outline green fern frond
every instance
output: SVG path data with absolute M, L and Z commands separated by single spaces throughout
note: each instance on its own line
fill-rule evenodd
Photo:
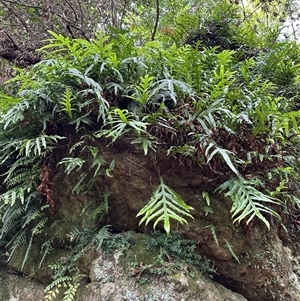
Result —
M 19 153 L 22 156 L 31 156 L 29 157 L 35 156 L 39 156 L 43 155 L 46 150 L 51 150 L 55 144 L 56 145 L 58 142 L 58 140 L 64 139 L 66 138 L 61 136 L 55 135 L 51 135 L 41 134 L 41 135 L 35 138 L 31 139 L 25 139 L 23 140 L 21 145 L 18 147 Z
M 86 203 L 83 208 L 82 210 L 82 214 L 86 213 L 87 214 L 93 219 L 95 219 L 97 218 L 101 220 L 104 215 L 108 213 L 109 205 L 108 207 L 108 202 L 109 196 L 112 194 L 109 192 L 107 192 L 100 195 L 101 200 L 103 197 L 103 200 L 100 205 L 97 206 L 97 205 L 94 200 L 92 200 Z
M 143 215 L 142 219 L 141 219 L 139 224 L 145 222 L 146 226 L 151 220 L 155 220 L 153 227 L 155 229 L 156 225 L 161 221 L 165 222 L 164 223 L 164 228 L 167 234 L 171 233 L 170 232 L 170 219 L 176 220 L 182 224 L 187 224 L 188 222 L 181 215 L 187 216 L 193 218 L 189 211 L 194 209 L 191 206 L 187 205 L 179 195 L 171 188 L 164 184 L 163 180 L 160 176 L 160 184 L 153 194 L 150 201 L 141 209 L 137 215 L 137 217 Z
M 232 160 L 230 157 L 230 155 L 234 155 L 234 153 L 226 149 L 225 149 L 218 147 L 215 143 L 211 142 L 206 148 L 205 151 L 205 155 L 207 158 L 206 164 L 207 163 L 209 163 L 217 153 L 223 159 L 229 168 L 237 175 L 239 175 L 239 173 L 235 166 L 234 165 Z M 213 150 L 209 155 L 209 152 L 212 148 Z
M 17 103 L 21 101 L 21 98 L 10 96 L 12 95 L 8 95 L 1 91 L 0 92 L 0 107 L 2 111 L 6 111 L 11 105 L 15 105 Z
M 25 264 L 28 258 L 29 254 L 30 251 L 32 246 L 33 238 L 34 235 L 31 235 L 31 236 L 27 244 L 26 243 L 27 247 L 24 257 L 23 258 L 23 259 L 21 267 L 21 270 L 23 270 Z
M 54 248 L 52 247 L 52 243 L 53 239 L 49 239 L 51 240 L 48 240 L 41 245 L 41 248 L 40 253 L 42 256 L 37 269 L 40 270 L 38 269 L 42 268 L 42 266 L 47 255 L 49 255 Z
M 11 246 L 10 247 L 10 254 L 7 260 L 9 262 L 13 255 L 15 251 L 19 250 L 20 246 L 23 245 L 27 244 L 26 230 L 22 229 L 23 230 L 18 231 L 14 236 L 9 242 L 6 246 L 7 247 Z
M 32 231 L 32 235 L 36 235 L 43 232 L 43 229 L 48 220 L 48 219 L 49 218 L 45 217 L 41 219 L 40 219 L 36 226 L 33 227 L 31 231 Z
M 78 171 L 82 168 L 84 163 L 85 163 L 85 160 L 79 157 L 74 157 L 76 158 L 71 157 L 67 157 L 63 159 L 57 164 L 59 165 L 64 164 L 66 167 L 65 172 L 68 174 L 70 174 L 73 170 Z
M 66 112 L 70 119 L 72 119 L 72 111 L 76 110 L 73 108 L 72 107 L 72 102 L 74 99 L 73 94 L 72 96 L 72 92 L 70 88 L 71 87 L 67 87 L 63 95 L 63 97 L 62 101 L 58 102 L 63 106 L 62 111 Z
M 112 226 L 108 225 L 106 225 L 102 227 L 93 239 L 96 245 L 98 250 L 102 247 L 103 241 L 110 238 L 111 236 L 110 227 Z
M 239 263 L 241 262 L 239 260 L 233 249 L 233 247 L 229 242 L 228 240 L 224 238 L 225 242 L 225 247 L 228 248 L 228 249 L 232 255 L 235 260 Z
M 140 120 L 136 118 L 135 114 L 127 110 L 115 109 L 109 113 L 105 123 L 103 127 L 99 132 L 95 133 L 95 136 L 99 138 L 100 137 L 104 136 L 107 138 L 112 138 L 112 143 L 119 139 L 127 133 L 131 131 L 137 136 L 141 136 L 143 134 L 152 137 L 147 131 L 147 127 L 149 124 L 144 120 Z
M 91 164 L 90 168 L 93 169 L 95 168 L 95 171 L 93 177 L 95 177 L 99 175 L 100 174 L 99 172 L 101 171 L 101 167 L 105 164 L 107 163 L 107 162 L 103 156 L 101 155 L 96 155 L 93 159 L 92 163 Z
M 28 186 L 29 187 L 20 186 L 22 187 L 17 187 L 13 189 L 9 190 L 4 193 L 0 195 L 0 202 L 4 202 L 5 204 L 9 204 L 12 206 L 18 201 L 22 204 L 23 204 L 26 196 L 26 192 L 29 192 L 30 187 Z
M 68 287 L 67 291 L 64 292 L 64 297 L 62 301 L 73 301 L 75 300 L 75 296 L 78 288 L 80 284 L 78 283 L 80 282 L 75 282 L 77 283 L 68 283 Z
M 47 294 L 44 296 L 44 300 L 50 301 L 54 301 L 60 293 L 60 290 L 63 286 L 63 288 L 67 288 L 70 287 L 71 284 L 73 279 L 71 276 L 63 276 L 54 280 L 46 287 L 44 291 Z M 75 300 L 73 299 L 71 299 L 71 301 Z
M 3 213 L 1 220 L 2 225 L 1 228 L 1 232 L 0 239 L 6 234 L 14 230 L 19 223 L 26 209 L 25 207 L 26 205 L 19 202 L 18 202 L 13 206 L 12 207 L 9 203 L 7 204 L 3 203 L 0 207 L 0 209 Z
M 253 179 L 247 180 L 240 177 L 236 178 L 232 178 L 227 181 L 217 188 L 218 191 L 223 192 L 225 196 L 230 198 L 233 202 L 231 210 L 233 221 L 233 223 L 240 223 L 243 219 L 247 218 L 247 224 L 255 217 L 259 218 L 270 230 L 270 225 L 266 218 L 265 218 L 263 214 L 266 213 L 274 216 L 280 218 L 279 214 L 269 207 L 273 204 L 277 205 L 281 204 L 279 199 L 274 198 L 263 193 L 255 188 L 259 183 L 257 179 Z
M 84 232 L 79 230 L 78 228 L 73 228 L 75 229 L 71 231 L 69 235 L 68 233 L 68 237 L 71 242 L 75 241 L 77 241 L 75 242 L 80 241 L 81 238 L 84 234 Z
M 12 163 L 9 167 L 9 168 L 3 175 L 5 176 L 4 181 L 8 186 L 9 187 L 14 187 L 13 183 L 22 185 L 22 183 L 26 183 L 28 184 L 32 178 L 33 174 L 34 175 L 38 165 L 40 161 L 39 158 L 33 157 L 20 157 Z M 18 179 L 18 180 L 14 178 L 17 177 L 22 177 Z M 29 175 L 28 171 L 29 173 L 31 169 L 31 173 Z

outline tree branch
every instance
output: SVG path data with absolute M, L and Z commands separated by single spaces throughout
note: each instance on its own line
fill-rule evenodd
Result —
M 5 1 L 0 0 L 0 3 L 10 12 L 19 20 L 28 33 L 30 32 L 30 30 L 24 19 L 22 18 L 14 8 L 6 3 L 5 2 Z
M 155 39 L 155 35 L 158 27 L 159 19 L 160 8 L 160 4 L 159 0 L 156 0 L 156 18 L 154 28 L 152 33 L 152 37 L 151 40 L 153 41 Z

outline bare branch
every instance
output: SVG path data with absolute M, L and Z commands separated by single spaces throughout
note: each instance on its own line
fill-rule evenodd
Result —
M 155 38 L 155 36 L 158 26 L 159 20 L 160 8 L 160 4 L 159 0 L 156 0 L 156 18 L 154 28 L 152 34 L 152 42 Z
M 0 3 L 9 11 L 19 20 L 28 33 L 30 32 L 30 30 L 28 26 L 25 21 L 13 7 L 13 6 L 8 5 L 5 1 L 0 0 Z

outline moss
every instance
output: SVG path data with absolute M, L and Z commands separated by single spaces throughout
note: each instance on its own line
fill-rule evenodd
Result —
M 139 234 L 134 232 L 130 232 L 134 239 L 135 243 L 127 250 L 125 255 L 123 261 L 128 263 L 128 264 L 144 262 L 142 263 L 145 265 L 153 264 L 156 261 L 157 257 L 160 253 L 160 251 L 158 248 L 149 250 L 146 247 L 149 240 L 149 236 L 144 234 Z

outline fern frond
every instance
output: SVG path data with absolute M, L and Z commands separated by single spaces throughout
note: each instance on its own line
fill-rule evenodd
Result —
M 111 225 L 106 225 L 102 227 L 96 235 L 94 239 L 96 245 L 98 250 L 102 247 L 103 241 L 110 238 L 111 235 L 110 230 Z
M 73 301 L 75 300 L 75 296 L 78 288 L 80 284 L 78 283 L 80 282 L 75 282 L 77 283 L 70 283 L 69 282 L 67 291 L 64 292 L 64 297 L 62 301 Z
M 40 219 L 36 226 L 33 227 L 31 231 L 32 231 L 32 235 L 36 235 L 40 233 L 42 233 L 44 227 L 48 220 L 48 219 L 49 218 L 45 217 L 41 219 Z
M 225 242 L 225 247 L 228 248 L 228 249 L 232 255 L 235 260 L 239 263 L 241 262 L 239 260 L 233 249 L 233 247 L 229 242 L 228 240 L 224 238 Z
M 33 236 L 32 234 L 27 244 L 27 248 L 24 256 L 23 259 L 21 267 L 21 270 L 23 270 L 25 264 L 28 258 L 31 247 L 32 246 L 33 238 L 34 234 Z
M 21 98 L 10 96 L 12 95 L 8 95 L 1 91 L 0 92 L 0 106 L 2 111 L 4 111 L 12 105 L 14 105 L 22 100 L 21 99 Z
M 73 278 L 70 276 L 63 276 L 54 280 L 46 287 L 44 291 L 47 294 L 44 296 L 44 300 L 53 301 L 57 299 L 55 298 L 59 295 L 61 287 L 68 288 L 72 282 Z M 73 299 L 70 300 L 73 301 Z
M 17 187 L 6 192 L 0 195 L 0 202 L 4 202 L 5 204 L 9 204 L 12 206 L 17 202 L 15 201 L 20 201 L 21 204 L 23 204 L 25 199 L 26 193 L 30 187 L 26 187 L 20 186 L 22 187 Z
M 59 165 L 64 164 L 66 167 L 65 172 L 69 175 L 73 170 L 78 171 L 82 168 L 84 163 L 85 163 L 85 160 L 79 157 L 74 158 L 72 157 L 67 157 L 63 159 L 57 164 Z
M 209 163 L 216 154 L 217 154 L 223 158 L 225 162 L 232 171 L 237 175 L 239 175 L 239 173 L 238 171 L 234 165 L 232 160 L 230 157 L 230 155 L 234 155 L 234 153 L 228 150 L 218 147 L 215 143 L 211 142 L 206 148 L 205 152 L 205 156 L 207 156 L 207 160 L 206 163 Z M 209 154 L 210 149 L 211 150 L 212 149 L 214 150 Z M 208 157 L 208 153 L 209 155 Z
M 164 223 L 164 228 L 167 234 L 171 233 L 170 232 L 170 219 L 176 220 L 182 224 L 187 224 L 188 222 L 180 215 L 184 215 L 193 218 L 189 211 L 194 209 L 191 206 L 187 205 L 179 195 L 172 189 L 166 185 L 164 183 L 162 178 L 160 178 L 160 184 L 153 194 L 150 201 L 138 212 L 137 217 L 143 215 L 142 219 L 141 219 L 139 224 L 145 222 L 146 226 L 151 220 L 155 220 L 153 227 L 155 229 L 156 225 L 161 221 L 165 222 Z
M 109 108 L 109 104 L 105 98 L 103 96 L 103 90 L 99 83 L 97 82 L 92 78 L 88 76 L 89 68 L 83 73 L 77 69 L 75 68 L 70 68 L 68 72 L 69 74 L 70 75 L 81 80 L 84 84 L 88 86 L 90 88 L 80 91 L 80 92 L 83 96 L 87 96 L 89 94 L 95 95 L 99 103 L 98 102 L 99 107 L 98 112 L 98 120 L 102 119 L 103 120 L 105 119 Z
M 10 254 L 7 260 L 9 262 L 13 255 L 15 251 L 19 249 L 21 245 L 23 245 L 27 244 L 26 232 L 27 231 L 23 229 L 19 231 L 18 231 L 14 236 L 8 243 L 6 246 L 7 247 L 11 245 L 10 250 Z
M 31 156 L 29 157 L 35 156 L 39 156 L 43 155 L 46 150 L 51 150 L 54 144 L 55 146 L 58 142 L 58 140 L 65 139 L 66 138 L 61 136 L 55 135 L 51 135 L 41 134 L 41 135 L 35 138 L 31 139 L 23 139 L 22 144 L 18 147 L 20 156 Z
M 106 192 L 100 195 L 101 199 L 103 198 L 103 200 L 99 206 L 97 206 L 96 202 L 93 200 L 90 201 L 85 204 L 82 210 L 82 214 L 87 213 L 92 219 L 96 219 L 97 218 L 101 220 L 104 215 L 107 214 L 109 209 L 108 202 L 109 197 L 111 194 L 110 192 Z
M 20 223 L 21 218 L 23 215 L 25 211 L 25 205 L 19 202 L 13 206 L 12 205 L 3 203 L 0 208 L 1 211 L 3 211 L 3 214 L 1 219 L 2 225 L 1 233 L 0 238 L 1 239 L 3 235 L 13 231 Z
M 42 256 L 37 269 L 40 269 L 42 266 L 45 259 L 47 255 L 51 253 L 51 252 L 54 248 L 52 246 L 52 241 L 53 239 L 49 240 L 48 240 L 42 244 L 40 252 L 41 255 L 42 253 Z
M 103 127 L 99 132 L 95 133 L 95 136 L 99 138 L 100 137 L 104 136 L 107 138 L 112 138 L 112 143 L 123 136 L 127 133 L 131 131 L 137 136 L 141 136 L 141 134 L 152 137 L 147 131 L 147 126 L 150 124 L 143 120 L 138 120 L 135 116 L 135 114 L 126 110 L 122 110 L 118 108 L 113 110 L 109 113 L 107 118 Z
M 70 119 L 72 119 L 72 111 L 76 110 L 73 108 L 72 107 L 72 102 L 74 99 L 74 97 L 72 97 L 72 92 L 70 88 L 71 87 L 67 87 L 63 95 L 63 98 L 61 102 L 60 100 L 60 104 L 63 106 L 62 111 L 66 112 Z
M 68 233 L 68 237 L 71 242 L 75 241 L 76 242 L 80 241 L 81 239 L 84 235 L 85 234 L 84 231 L 79 230 L 78 228 L 73 228 L 75 229 L 71 231 L 69 235 Z
M 267 213 L 276 217 L 280 218 L 279 214 L 268 206 L 273 204 L 280 205 L 280 200 L 264 194 L 254 187 L 258 185 L 258 180 L 254 179 L 247 180 L 240 177 L 236 178 L 231 178 L 227 181 L 217 188 L 218 191 L 223 192 L 225 196 L 230 198 L 233 202 L 231 210 L 232 218 L 234 218 L 233 223 L 240 223 L 243 219 L 247 218 L 247 224 L 255 217 L 259 218 L 270 230 L 270 225 L 266 218 L 263 215 L 263 213 Z
M 11 186 L 9 181 L 13 181 L 14 176 L 20 174 L 22 174 L 22 181 L 20 181 L 20 185 L 23 181 L 29 183 L 28 179 L 31 179 L 31 176 L 28 176 L 25 169 L 35 171 L 36 167 L 36 165 L 40 162 L 38 158 L 34 157 L 19 157 L 14 162 L 14 163 L 10 165 L 8 170 L 3 174 L 5 176 L 4 181 L 7 185 Z M 22 167 L 21 172 L 23 169 L 23 174 L 22 172 L 20 173 L 19 171 Z

